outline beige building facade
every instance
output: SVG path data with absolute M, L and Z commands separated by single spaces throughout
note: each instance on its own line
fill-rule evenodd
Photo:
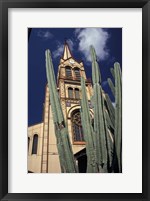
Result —
M 83 62 L 79 62 L 74 59 L 67 43 L 65 43 L 64 47 L 64 51 L 58 67 L 57 82 L 58 91 L 59 95 L 64 116 L 68 126 L 70 140 L 75 158 L 78 164 L 79 168 L 79 172 L 86 172 L 86 156 L 85 143 L 83 135 L 81 121 L 80 112 L 81 88 L 80 77 L 83 76 L 86 81 L 86 85 L 87 95 L 89 102 L 91 117 L 93 116 L 93 113 L 90 101 L 90 97 L 92 96 L 92 87 L 91 80 L 87 79 L 84 67 Z M 50 100 L 49 89 L 46 85 L 45 92 L 45 96 L 43 116 L 43 122 L 32 126 L 28 127 L 28 173 L 61 173 L 59 161 L 59 157 L 56 142 L 55 132 L 53 120 L 53 115 Z

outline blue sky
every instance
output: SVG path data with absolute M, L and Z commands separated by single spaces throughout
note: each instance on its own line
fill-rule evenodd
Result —
M 96 51 L 97 55 L 102 78 L 102 86 L 105 91 L 109 94 L 112 101 L 114 102 L 114 99 L 108 85 L 107 80 L 108 77 L 113 78 L 110 72 L 110 68 L 113 67 L 114 62 L 119 62 L 122 68 L 122 28 L 33 28 L 31 32 L 28 44 L 28 126 L 38 123 L 42 121 L 43 107 L 45 92 L 45 87 L 47 82 L 46 78 L 45 55 L 45 49 L 51 49 L 52 57 L 55 73 L 56 76 L 59 63 L 61 57 L 63 52 L 63 48 L 65 40 L 67 41 L 71 50 L 73 56 L 75 60 L 79 61 L 83 61 L 87 77 L 87 78 L 91 78 L 91 68 L 90 51 L 89 46 L 93 45 Z

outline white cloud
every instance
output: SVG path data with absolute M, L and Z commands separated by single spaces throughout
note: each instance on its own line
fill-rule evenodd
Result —
M 56 50 L 54 51 L 53 52 L 53 57 L 56 58 L 60 56 L 62 56 L 64 47 L 63 45 L 58 45 Z
M 71 51 L 73 51 L 73 48 L 74 44 L 71 39 L 68 39 L 67 42 Z
M 64 44 L 60 43 L 60 41 L 57 41 L 57 48 L 54 52 L 53 50 L 53 56 L 54 58 L 61 57 L 63 53 L 64 48 Z M 67 42 L 71 51 L 73 51 L 73 47 L 74 45 L 71 39 L 68 39 Z
M 81 28 L 76 28 L 74 34 L 75 32 L 75 36 L 76 35 L 80 32 Z
M 53 38 L 53 34 L 49 31 L 48 30 L 46 31 L 40 30 L 37 32 L 37 36 L 46 40 L 49 39 Z
M 98 61 L 99 60 L 104 60 L 108 57 L 109 53 L 109 50 L 107 48 L 107 41 L 109 37 L 109 36 L 108 32 L 101 28 L 86 28 L 82 29 L 76 29 L 75 32 L 75 37 L 76 35 L 79 41 L 79 51 L 81 51 L 84 55 L 87 61 L 91 61 L 90 50 L 90 45 L 93 45 L 96 51 Z

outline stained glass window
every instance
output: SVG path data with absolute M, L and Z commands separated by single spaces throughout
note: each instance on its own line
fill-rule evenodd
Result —
M 84 141 L 83 132 L 81 121 L 80 111 L 79 113 L 78 109 L 74 114 L 73 112 L 72 118 L 72 122 L 73 136 L 73 140 L 76 141 Z
M 36 133 L 33 138 L 32 152 L 32 154 L 37 154 L 38 140 L 38 135 Z

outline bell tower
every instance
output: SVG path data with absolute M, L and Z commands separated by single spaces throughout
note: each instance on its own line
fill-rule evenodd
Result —
M 85 144 L 82 127 L 81 121 L 80 110 L 81 106 L 80 102 L 82 97 L 81 96 L 81 77 L 82 75 L 85 79 L 87 95 L 89 102 L 89 106 L 91 106 L 90 102 L 90 98 L 92 95 L 92 85 L 91 80 L 87 79 L 84 67 L 83 62 L 78 62 L 73 56 L 67 43 L 65 41 L 63 53 L 58 67 L 57 82 L 57 86 L 61 104 L 66 123 L 68 127 L 69 135 L 70 140 L 73 152 L 79 167 L 79 172 L 86 172 L 86 157 Z M 45 99 L 43 107 L 43 122 L 29 127 L 28 130 L 28 135 L 30 142 L 28 156 L 28 169 L 30 172 L 53 173 L 57 173 L 61 172 L 59 160 L 59 156 L 58 152 L 53 119 L 53 114 L 51 106 L 49 89 L 47 84 L 46 86 L 45 93 Z M 37 145 L 34 153 L 32 153 L 33 148 L 33 144 Z M 92 107 L 90 111 L 92 117 L 93 115 Z M 37 141 L 34 140 L 37 135 Z
M 57 83 L 62 107 L 65 118 L 68 125 L 69 132 L 71 143 L 76 150 L 80 149 L 78 145 L 85 145 L 85 143 L 82 130 L 80 112 L 81 88 L 81 77 L 84 77 L 86 81 L 87 92 L 87 96 L 89 100 L 92 95 L 92 86 L 91 81 L 87 79 L 84 67 L 83 62 L 80 62 L 76 61 L 71 52 L 68 44 L 65 41 L 63 54 L 61 60 L 60 58 L 60 63 L 58 67 Z

